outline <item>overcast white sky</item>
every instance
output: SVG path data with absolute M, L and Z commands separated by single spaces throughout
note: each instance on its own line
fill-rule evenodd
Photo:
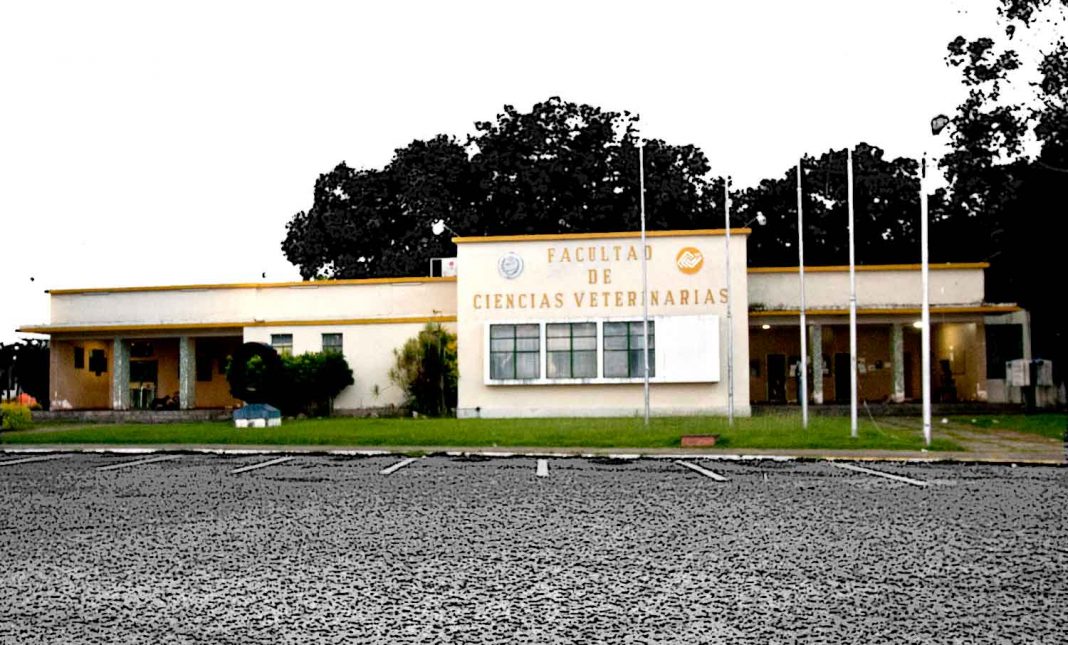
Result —
M 0 2 L 0 341 L 14 340 L 17 325 L 49 321 L 45 289 L 218 282 L 300 279 L 279 248 L 291 215 L 311 206 L 313 181 L 343 159 L 355 167 L 381 167 L 399 146 L 440 133 L 466 135 L 476 120 L 491 120 L 505 103 L 524 109 L 550 96 L 639 113 L 645 136 L 701 146 L 717 174 L 731 173 L 742 186 L 785 171 L 801 155 L 868 141 L 899 157 L 940 149 L 929 141 L 928 121 L 936 112 L 950 113 L 964 96 L 958 74 L 944 65 L 945 44 L 959 33 L 995 32 L 991 0 L 843 0 L 716 2 L 382 2 L 225 3 L 221 2 Z

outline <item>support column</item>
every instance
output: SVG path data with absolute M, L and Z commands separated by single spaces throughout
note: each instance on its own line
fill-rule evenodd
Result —
M 812 369 L 812 403 L 819 405 L 824 403 L 823 378 L 822 341 L 822 325 L 817 323 L 811 323 L 809 330 L 809 342 L 808 344 L 811 357 L 810 362 Z
M 112 367 L 111 394 L 112 410 L 126 410 L 130 408 L 130 392 L 129 381 L 130 371 L 129 346 L 126 340 L 119 337 L 114 337 L 112 345 Z
M 183 335 L 179 340 L 179 401 L 180 409 L 186 410 L 195 408 L 195 403 L 196 382 L 195 378 L 196 372 L 194 339 Z
M 899 324 L 893 324 L 891 328 L 891 351 L 892 373 L 892 390 L 891 401 L 899 403 L 905 400 L 904 376 L 903 325 Z

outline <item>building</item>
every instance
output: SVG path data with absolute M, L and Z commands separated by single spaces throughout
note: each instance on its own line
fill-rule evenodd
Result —
M 369 410 L 402 403 L 403 395 L 388 377 L 394 351 L 430 321 L 444 324 L 459 336 L 459 417 L 630 415 L 643 410 L 643 252 L 647 263 L 651 405 L 653 414 L 725 414 L 728 405 L 727 348 L 733 341 L 735 411 L 747 416 L 753 404 L 797 402 L 800 359 L 798 268 L 746 268 L 747 229 L 734 229 L 729 239 L 731 275 L 727 274 L 725 230 L 651 231 L 643 250 L 638 232 L 457 238 L 456 276 L 445 277 L 51 290 L 51 322 L 23 327 L 20 331 L 50 334 L 52 409 L 138 409 L 163 401 L 184 409 L 240 406 L 230 395 L 223 371 L 226 359 L 241 342 L 267 342 L 281 352 L 342 350 L 354 370 L 355 382 L 334 401 L 337 410 Z M 930 266 L 934 401 L 1019 401 L 1018 389 L 1006 387 L 1004 361 L 1029 357 L 1028 316 L 1015 305 L 984 303 L 984 263 Z M 859 397 L 871 401 L 914 401 L 920 398 L 920 269 L 918 265 L 857 267 Z M 810 358 L 811 398 L 816 403 L 849 400 L 848 267 L 805 267 Z

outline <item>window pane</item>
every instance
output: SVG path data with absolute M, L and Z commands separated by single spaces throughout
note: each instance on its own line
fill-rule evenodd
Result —
M 514 350 L 515 340 L 511 338 L 501 338 L 499 339 L 491 339 L 490 346 L 491 351 L 504 351 L 511 352 Z
M 641 350 L 633 350 L 629 353 L 630 361 L 629 365 L 630 371 L 630 376 L 636 378 L 644 378 L 644 352 Z M 655 376 L 655 351 L 649 350 L 649 377 Z
M 597 356 L 595 351 L 576 351 L 572 357 L 573 372 L 571 377 L 578 378 L 595 378 L 597 374 L 596 364 Z
M 627 352 L 611 351 L 604 352 L 604 376 L 609 378 L 614 377 L 628 377 Z
M 515 325 L 490 325 L 490 338 L 513 338 L 515 334 Z
M 516 355 L 516 378 L 523 379 L 535 379 L 539 377 L 540 373 L 538 363 L 539 353 L 520 353 Z
M 540 337 L 540 329 L 538 324 L 525 324 L 516 326 L 516 337 L 532 337 L 536 338 Z
M 627 323 L 623 322 L 606 322 L 604 325 L 604 333 L 605 337 L 612 336 L 625 336 L 627 333 Z
M 628 336 L 608 336 L 606 335 L 604 339 L 604 346 L 606 351 L 611 350 L 626 350 L 628 346 Z
M 548 355 L 547 376 L 550 378 L 571 378 L 571 357 L 569 352 L 550 352 Z
M 342 334 L 338 333 L 324 333 L 322 336 L 322 352 L 341 352 L 343 344 L 342 339 Z
M 514 378 L 515 372 L 512 352 L 506 353 L 491 353 L 490 370 L 490 379 L 509 379 Z
M 547 337 L 570 337 L 570 325 L 566 324 L 547 324 L 546 331 Z
M 596 350 L 596 337 L 575 337 L 573 341 L 573 349 L 578 350 Z
M 596 323 L 576 323 L 572 325 L 572 335 L 576 337 L 585 336 L 592 337 L 596 337 Z
M 540 338 L 517 338 L 516 343 L 516 349 L 520 352 L 538 352 L 540 347 Z
M 571 339 L 567 337 L 561 338 L 555 337 L 547 338 L 547 351 L 568 351 L 571 347 Z

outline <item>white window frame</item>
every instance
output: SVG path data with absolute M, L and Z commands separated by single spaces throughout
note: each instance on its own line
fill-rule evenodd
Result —
M 632 384 L 644 382 L 643 376 L 631 377 L 604 377 L 604 323 L 609 322 L 641 322 L 641 317 L 629 316 L 609 316 L 600 318 L 582 317 L 555 319 L 504 319 L 483 322 L 483 384 L 490 386 L 539 385 Z M 676 316 L 650 316 L 649 321 L 655 323 L 654 340 L 655 347 L 653 368 L 656 375 L 649 378 L 650 383 L 688 383 L 711 384 L 721 383 L 720 354 L 724 320 L 720 316 L 711 314 Z M 597 376 L 584 378 L 548 378 L 547 325 L 553 323 L 595 323 L 597 327 Z M 539 353 L 540 377 L 536 379 L 490 379 L 490 325 L 539 324 Z M 715 331 L 715 346 L 696 351 L 706 357 L 704 361 L 683 361 L 695 351 L 693 347 L 679 347 L 672 342 L 665 342 L 664 335 L 671 336 L 678 327 L 700 328 L 701 324 L 714 324 Z M 668 373 L 666 360 L 675 360 L 672 371 Z M 662 338 L 655 338 L 658 332 Z

